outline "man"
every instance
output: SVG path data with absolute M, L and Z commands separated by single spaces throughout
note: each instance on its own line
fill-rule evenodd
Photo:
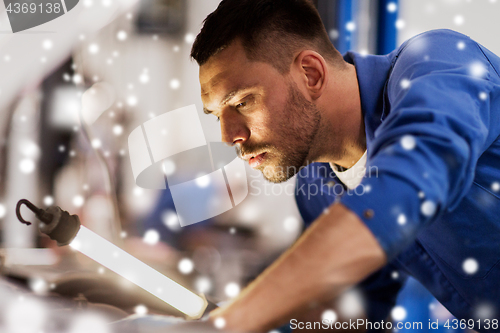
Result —
M 334 298 L 347 288 L 359 283 L 365 291 L 368 320 L 386 320 L 402 282 L 393 272 L 401 270 L 415 277 L 457 318 L 465 320 L 477 331 L 497 330 L 500 306 L 500 138 L 500 59 L 466 36 L 446 30 L 428 32 L 410 40 L 387 56 L 364 56 L 349 52 L 343 57 L 332 46 L 315 9 L 307 0 L 223 0 L 215 12 L 208 15 L 190 53 L 200 66 L 201 95 L 206 113 L 215 115 L 220 121 L 223 141 L 235 146 L 240 156 L 272 182 L 283 182 L 298 173 L 296 200 L 308 228 L 297 242 L 230 304 L 212 313 L 211 318 L 229 330 L 264 331 L 282 324 L 307 310 L 313 304 Z

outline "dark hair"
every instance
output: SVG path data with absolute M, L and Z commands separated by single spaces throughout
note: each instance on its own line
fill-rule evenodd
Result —
M 328 35 L 314 6 L 309 0 L 223 0 L 215 11 L 208 15 L 204 21 L 203 27 L 196 38 L 191 51 L 191 56 L 201 66 L 213 56 L 230 45 L 235 39 L 240 39 L 248 59 L 255 61 L 262 61 L 270 64 L 283 74 L 288 72 L 293 59 L 294 53 L 301 49 L 309 48 L 319 53 L 333 64 L 344 64 L 342 57 L 329 40 Z

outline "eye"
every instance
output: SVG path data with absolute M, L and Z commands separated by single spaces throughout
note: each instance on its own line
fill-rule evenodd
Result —
M 245 102 L 242 102 L 236 105 L 235 107 L 238 111 L 238 109 L 246 106 L 247 104 L 246 100 Z

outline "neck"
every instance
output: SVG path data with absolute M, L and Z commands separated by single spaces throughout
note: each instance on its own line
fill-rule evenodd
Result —
M 318 105 L 322 113 L 322 121 L 312 149 L 311 154 L 315 162 L 324 162 L 333 163 L 346 168 L 352 167 L 362 156 L 366 150 L 366 140 L 364 122 L 361 106 L 359 88 L 355 67 L 350 64 L 346 64 L 346 68 L 342 70 L 329 68 L 330 82 Z

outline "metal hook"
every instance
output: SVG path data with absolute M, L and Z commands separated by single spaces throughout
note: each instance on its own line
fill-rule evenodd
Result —
M 30 210 L 38 216 L 42 213 L 44 212 L 32 203 L 26 199 L 22 199 L 20 200 L 19 200 L 16 206 L 16 215 L 20 222 L 25 224 L 27 225 L 31 225 L 32 223 L 28 221 L 24 220 L 21 214 L 20 209 L 23 204 L 27 206 Z

